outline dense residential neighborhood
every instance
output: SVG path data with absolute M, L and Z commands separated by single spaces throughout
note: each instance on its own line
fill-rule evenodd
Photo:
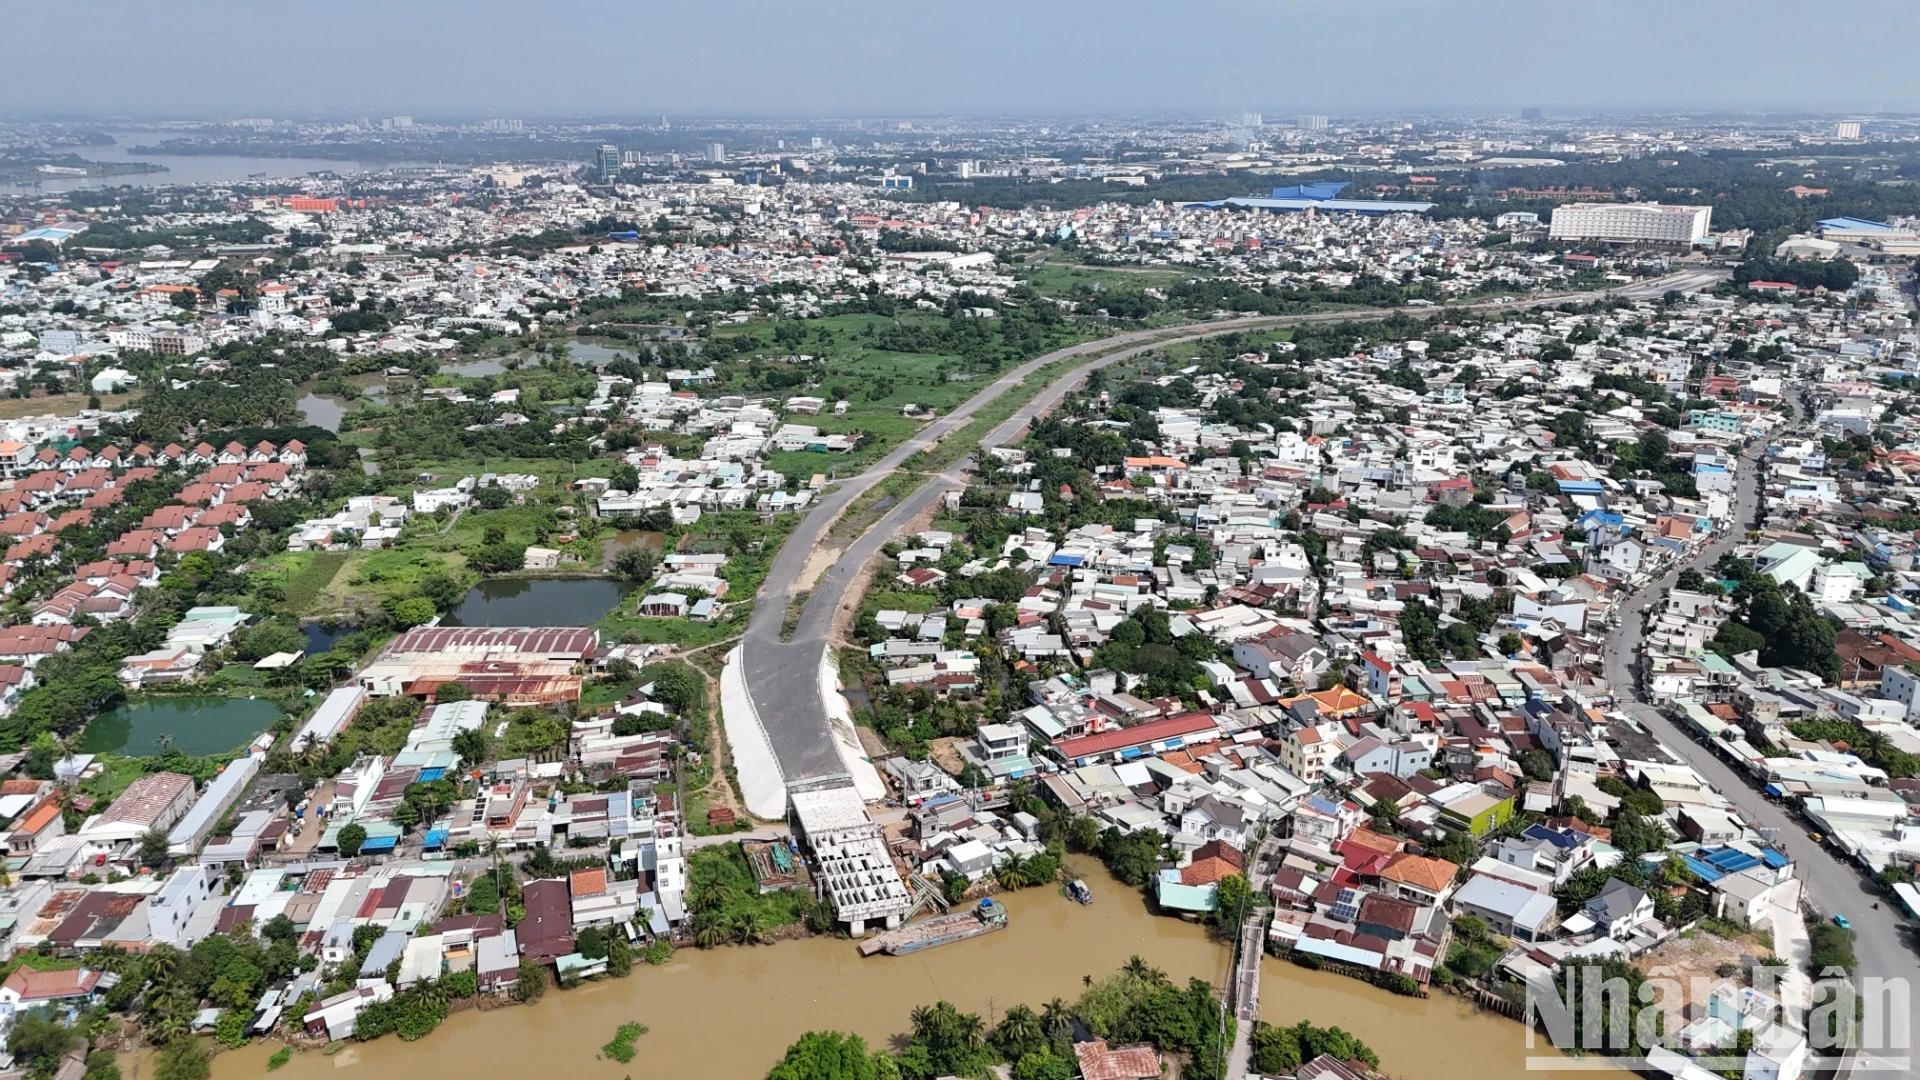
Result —
M 738 987 L 780 969 L 795 1071 L 816 1053 L 871 1077 L 1375 1077 L 1424 1074 L 1419 1048 L 1332 1026 L 1310 1001 L 1349 1003 L 1487 1043 L 1583 971 L 1639 985 L 1685 973 L 1658 1042 L 1594 1048 L 1661 1075 L 1797 1080 L 1840 1052 L 1810 1017 L 1846 975 L 1899 977 L 1920 905 L 1920 598 L 1915 219 L 1879 189 L 1829 211 L 1819 157 L 1763 181 L 1792 219 L 1680 182 L 1644 192 L 1641 167 L 1728 176 L 1839 134 L 1550 132 L 1261 122 L 1112 135 L 1032 130 L 708 145 L 699 159 L 608 144 L 589 126 L 594 159 L 480 160 L 172 186 L 0 191 L 0 1072 L 116 1080 L 113 1052 L 149 1054 L 163 1080 L 424 1038 L 449 1017 L 613 980 L 653 1010 L 739 1011 Z M 828 985 L 929 973 L 983 998 L 924 1006 L 890 1050 L 872 1052 Z M 451 126 L 189 125 L 174 147 L 354 133 L 390 148 L 527 134 L 518 120 Z M 1077 998 L 1001 1009 L 1017 969 L 1083 975 Z M 1488 177 L 1614 167 L 1620 189 Z M 649 1026 L 623 1020 L 601 1056 L 628 1063 Z M 65 129 L 30 125 L 0 150 L 44 152 Z M 1474 1004 L 1471 1029 L 1432 1000 Z

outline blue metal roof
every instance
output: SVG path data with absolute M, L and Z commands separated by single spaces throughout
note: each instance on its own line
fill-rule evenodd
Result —
M 1302 212 L 1310 209 L 1333 213 L 1351 213 L 1381 215 L 1395 213 L 1427 213 L 1435 205 L 1429 202 L 1297 198 L 1267 198 L 1247 197 L 1228 199 L 1218 203 L 1194 204 L 1209 207 L 1224 206 L 1239 209 L 1251 209 L 1281 212 Z
M 1586 494 L 1602 494 L 1603 488 L 1599 480 L 1559 480 L 1558 485 L 1558 490 L 1563 493 Z
M 1049 558 L 1049 565 L 1054 565 L 1072 567 L 1078 567 L 1084 564 L 1084 556 L 1056 553 Z
M 1273 199 L 1304 199 L 1318 201 L 1324 201 L 1334 199 L 1348 186 L 1347 182 L 1332 181 L 1273 188 L 1269 196 Z
M 1818 225 L 1824 229 L 1863 231 L 1891 231 L 1893 226 L 1880 222 L 1848 216 L 1819 220 Z

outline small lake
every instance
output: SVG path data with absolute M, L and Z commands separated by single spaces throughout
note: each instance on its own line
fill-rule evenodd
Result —
M 340 431 L 345 416 L 360 401 L 337 396 L 320 394 L 311 389 L 311 383 L 298 388 L 303 392 L 297 404 L 307 422 L 334 432 Z M 367 401 L 377 405 L 387 404 L 387 391 L 383 376 L 376 374 L 353 376 L 347 381 L 354 386 Z
M 591 625 L 615 608 L 634 586 L 607 578 L 492 578 L 475 585 L 457 607 L 443 619 L 442 625 L 475 627 L 490 626 L 534 627 Z
M 506 365 L 509 360 L 519 360 L 521 370 L 537 368 L 545 358 L 545 354 L 524 353 L 506 357 L 482 359 L 442 364 L 439 369 L 442 373 L 466 377 L 477 377 L 506 374 L 509 370 Z M 600 344 L 569 340 L 570 358 L 574 364 L 597 369 L 618 356 L 633 357 L 632 349 L 626 351 Z
M 338 623 L 330 630 L 323 622 L 310 622 L 302 624 L 301 629 L 306 641 L 306 651 L 309 656 L 329 651 L 338 639 L 358 631 L 359 627 L 346 623 Z
M 97 717 L 86 729 L 77 749 L 86 753 L 112 752 L 137 757 L 156 756 L 169 747 L 194 756 L 216 754 L 239 749 L 273 724 L 283 710 L 267 699 L 208 697 L 153 698 L 127 705 Z

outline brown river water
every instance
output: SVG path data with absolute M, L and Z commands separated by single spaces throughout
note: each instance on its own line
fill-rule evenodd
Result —
M 1137 953 L 1180 982 L 1193 975 L 1224 985 L 1229 953 L 1197 926 L 1149 914 L 1144 899 L 1088 860 L 1069 860 L 1095 889 L 1095 904 L 1082 907 L 1049 890 L 1033 889 L 1002 897 L 1010 909 L 1010 927 L 1003 932 L 905 957 L 859 958 L 851 941 L 816 937 L 766 946 L 681 950 L 662 968 L 636 965 L 631 976 L 566 991 L 552 989 L 537 1005 L 457 1013 L 430 1036 L 410 1044 L 389 1036 L 333 1054 L 297 1053 L 275 1080 L 307 1080 L 355 1072 L 369 1078 L 503 1077 L 560 1078 L 693 1077 L 747 1080 L 763 1077 L 793 1039 L 811 1029 L 851 1030 L 877 1046 L 894 1045 L 913 1007 L 943 998 L 985 1017 L 1002 1015 L 1009 1005 L 1078 996 L 1084 976 L 1102 977 Z M 1439 995 L 1425 1001 L 1395 996 L 1359 981 L 1267 959 L 1262 982 L 1262 1014 L 1268 1022 L 1340 1025 L 1373 1046 L 1390 1074 L 1420 1080 L 1484 1080 L 1526 1072 L 1525 1033 L 1520 1025 Z M 257 1043 L 215 1058 L 212 1080 L 259 1080 L 277 1043 Z M 600 1059 L 598 1050 L 629 1020 L 648 1025 L 632 1064 Z M 151 1075 L 145 1060 L 127 1063 L 130 1076 Z

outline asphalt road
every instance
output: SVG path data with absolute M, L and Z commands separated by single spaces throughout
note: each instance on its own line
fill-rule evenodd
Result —
M 967 482 L 964 458 L 899 502 L 844 550 L 813 585 L 794 629 L 785 642 L 781 638 L 787 610 L 809 560 L 845 507 L 900 467 L 914 454 L 965 424 L 978 411 L 1036 370 L 1066 358 L 1089 357 L 1087 363 L 1048 386 L 982 440 L 984 446 L 1003 445 L 1080 384 L 1091 371 L 1169 344 L 1237 332 L 1324 322 L 1380 320 L 1395 314 L 1442 315 L 1463 308 L 1393 309 L 1231 319 L 1184 327 L 1132 332 L 1060 349 L 1013 368 L 947 415 L 936 420 L 861 473 L 838 482 L 837 488 L 810 509 L 774 558 L 759 594 L 740 652 L 745 684 L 786 784 L 846 772 L 831 735 L 818 672 L 836 609 L 860 600 L 846 594 L 863 567 L 902 526 L 950 490 Z M 1604 293 L 1638 300 L 1657 297 L 1670 290 L 1694 290 L 1725 277 L 1724 271 L 1691 270 Z M 1561 296 L 1476 303 L 1465 310 L 1495 311 L 1550 306 L 1583 296 Z
M 1675 583 L 1679 567 L 1636 593 L 1619 609 L 1619 626 L 1609 634 L 1604 671 L 1611 684 L 1631 696 L 1622 706 L 1670 750 L 1695 769 L 1754 826 L 1774 830 L 1795 863 L 1806 895 L 1823 915 L 1846 914 L 1857 937 L 1857 976 L 1905 980 L 1910 991 L 1920 991 L 1920 945 L 1912 925 L 1905 921 L 1853 864 L 1806 837 L 1808 827 L 1781 805 L 1768 800 L 1747 775 L 1642 700 L 1632 667 L 1641 652 L 1647 610 Z M 1756 516 L 1762 478 L 1759 463 L 1764 447 L 1758 444 L 1743 454 L 1742 478 L 1736 498 L 1733 529 L 1707 545 L 1688 566 L 1704 571 L 1736 545 Z M 1895 1056 L 1901 1059 L 1895 1072 L 1907 1071 L 1904 1046 Z M 1870 908 L 1877 901 L 1883 905 L 1878 912 Z

